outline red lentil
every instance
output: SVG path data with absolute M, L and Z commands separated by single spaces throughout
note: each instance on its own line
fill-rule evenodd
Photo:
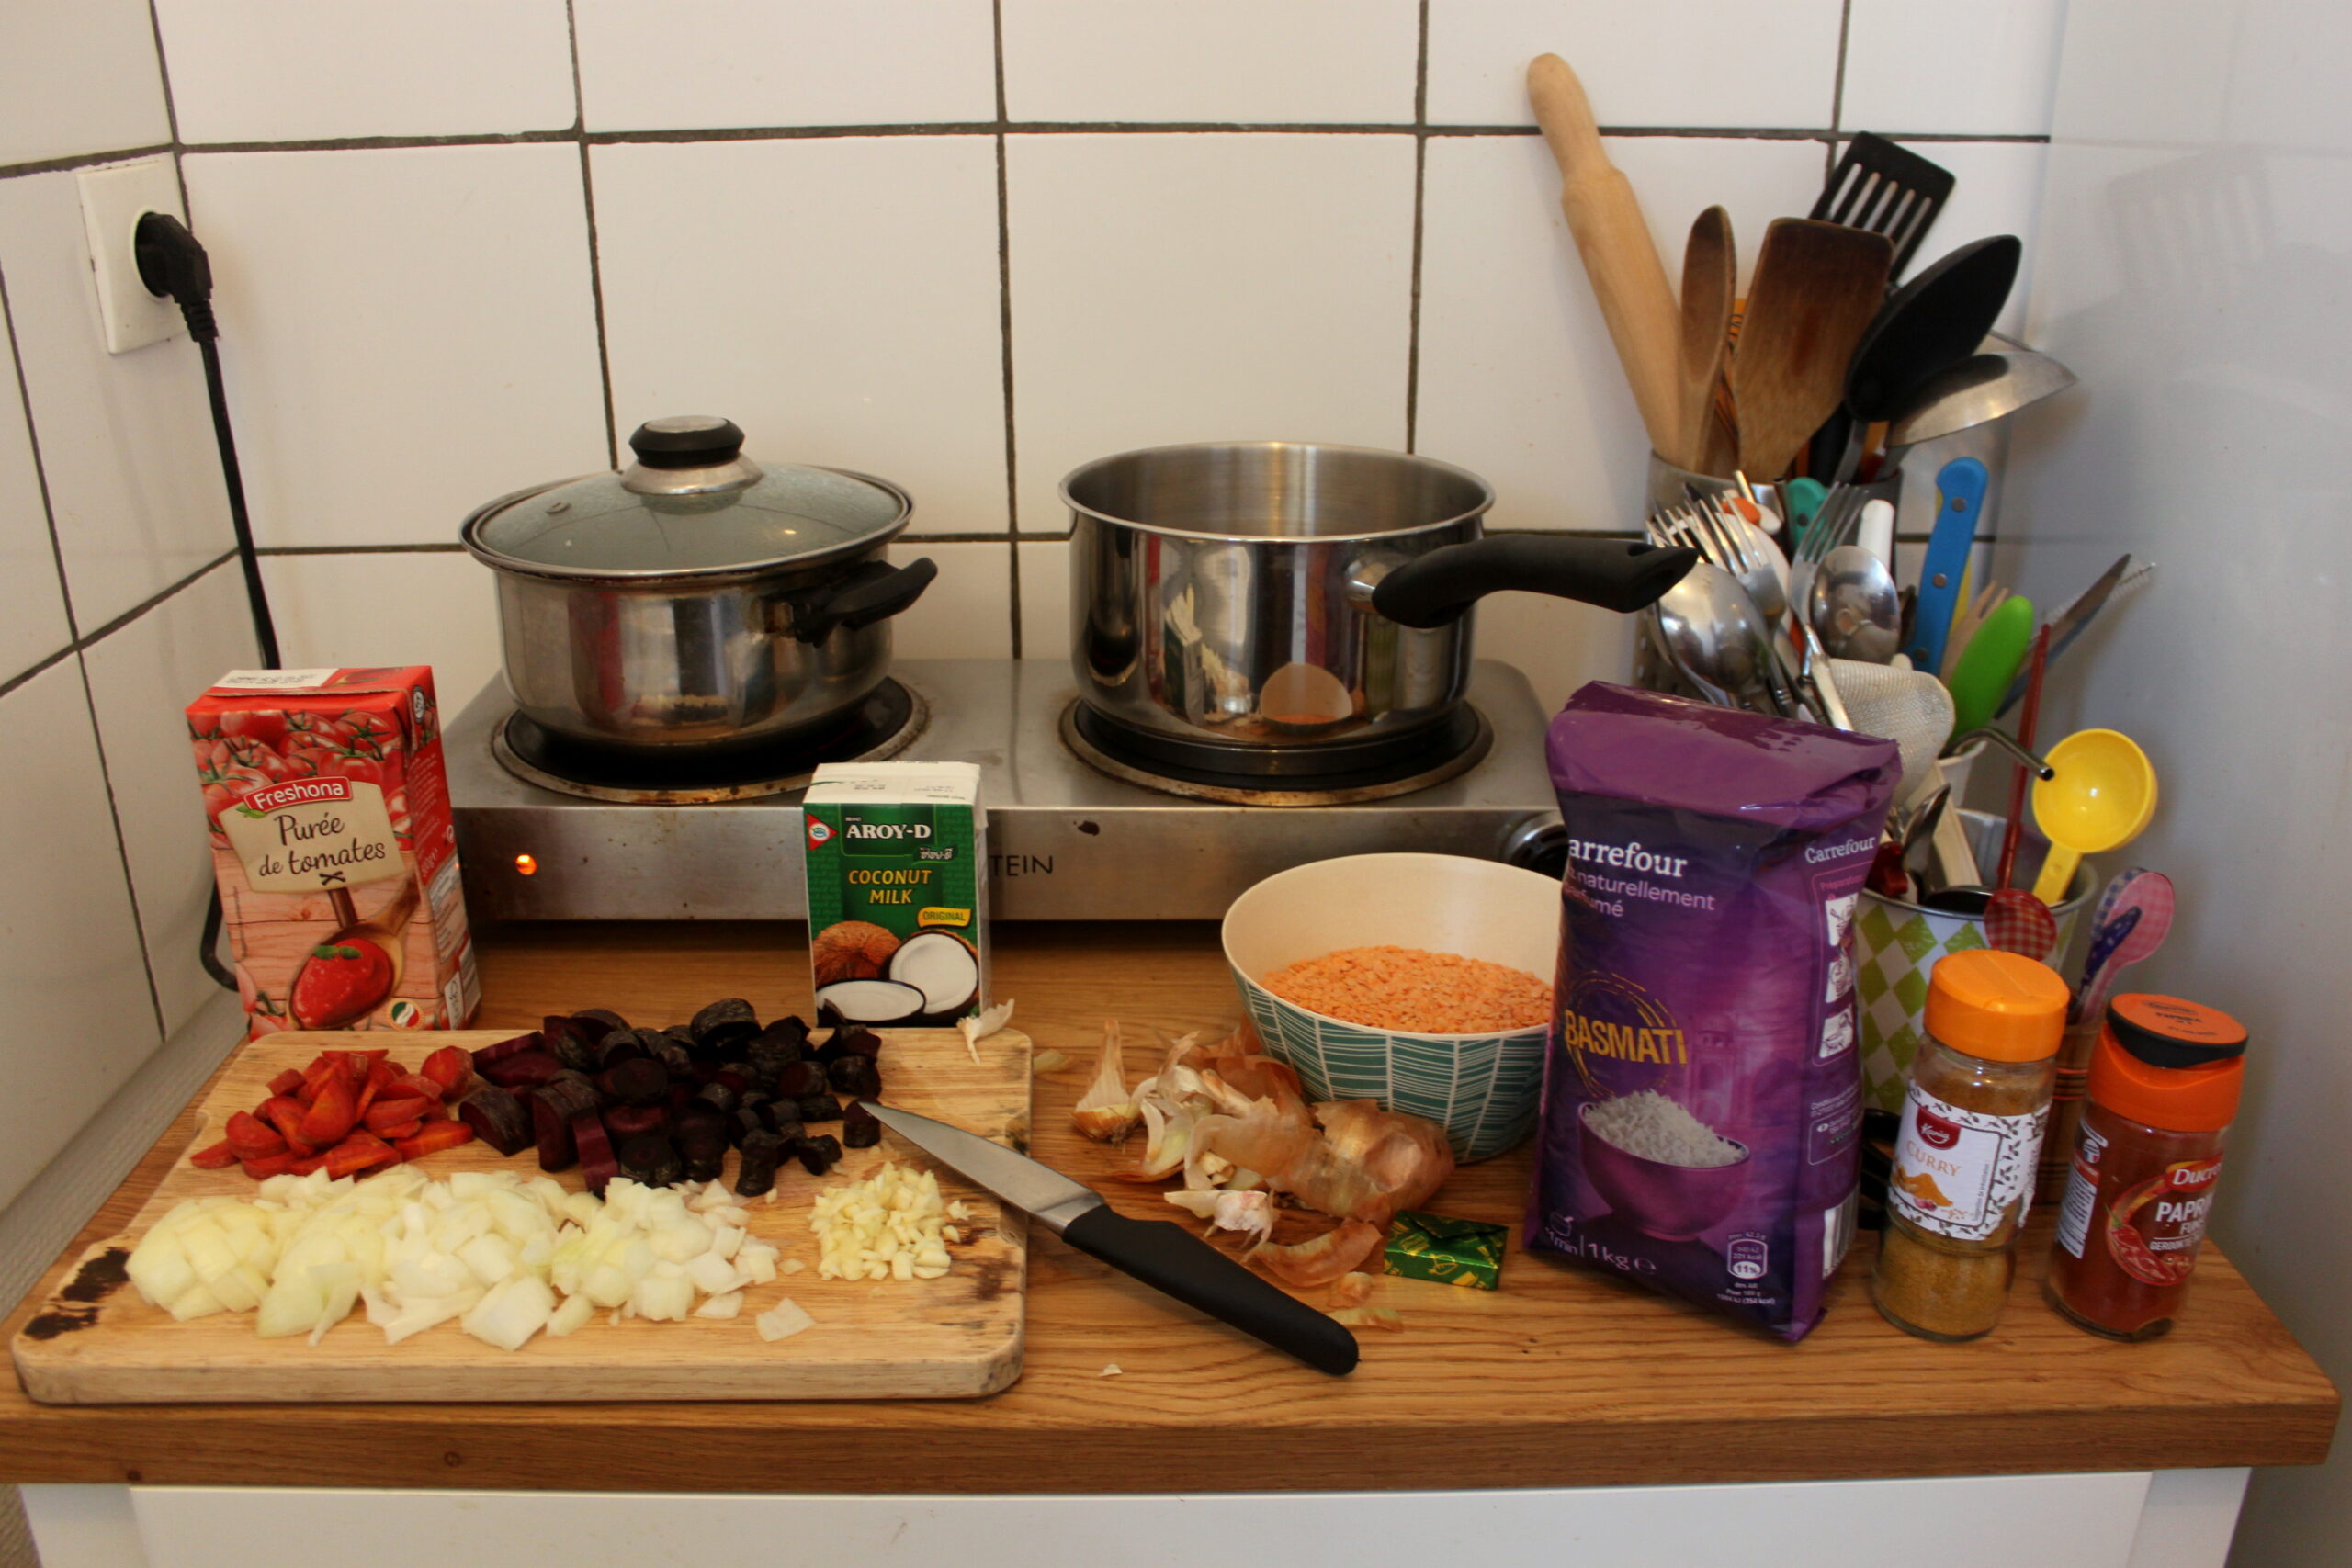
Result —
M 1453 954 L 1395 946 L 1371 946 L 1343 950 L 1295 963 L 1264 976 L 1263 987 L 1277 997 L 1329 1017 L 1371 1028 L 1429 1033 L 1486 1033 L 1542 1026 L 1551 1020 L 1552 987 L 1533 976 L 1498 964 Z

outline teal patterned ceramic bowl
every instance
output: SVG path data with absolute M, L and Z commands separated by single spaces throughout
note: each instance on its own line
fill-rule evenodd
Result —
M 1273 996 L 1259 982 L 1268 974 L 1301 960 L 1359 946 L 1393 945 L 1457 954 L 1504 964 L 1549 981 L 1555 969 L 1561 886 L 1537 873 L 1483 860 L 1434 854 L 1396 853 L 1341 857 L 1295 868 L 1256 884 L 1232 904 L 1223 921 L 1223 945 L 1246 1009 L 1268 1053 L 1296 1069 L 1311 1100 L 1375 1099 L 1387 1108 L 1422 1116 L 1444 1127 L 1457 1159 L 1473 1162 L 1504 1152 L 1529 1135 L 1536 1119 L 1547 1026 L 1496 1034 L 1424 1034 L 1369 1028 L 1321 1014 Z

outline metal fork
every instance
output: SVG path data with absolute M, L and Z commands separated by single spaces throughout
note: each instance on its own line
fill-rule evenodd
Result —
M 1729 527 L 1704 504 L 1665 508 L 1645 519 L 1645 531 L 1655 545 L 1690 547 L 1726 573 L 1734 586 L 1749 600 L 1755 622 L 1764 634 L 1758 662 L 1768 695 L 1780 716 L 1817 719 L 1822 716 L 1781 656 L 1777 631 L 1779 618 L 1767 616 L 1747 578 L 1753 570 L 1778 586 L 1768 562 L 1738 538 L 1741 529 Z

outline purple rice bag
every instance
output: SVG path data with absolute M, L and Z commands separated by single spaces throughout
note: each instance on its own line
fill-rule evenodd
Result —
M 1545 1065 L 1536 1187 L 1525 1242 L 1797 1340 L 1812 1327 L 1854 1231 L 1861 1105 L 1850 933 L 1859 897 L 1901 768 L 1893 742 L 1596 682 L 1579 689 L 1550 726 L 1546 751 L 1570 846 L 1553 1027 Z

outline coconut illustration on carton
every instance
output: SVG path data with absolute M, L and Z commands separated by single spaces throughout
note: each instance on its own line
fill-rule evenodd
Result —
M 977 951 L 953 930 L 922 927 L 905 939 L 864 921 L 844 921 L 820 933 L 811 942 L 817 1001 L 853 1023 L 917 1027 L 944 1026 L 976 1010 L 980 990 L 980 964 Z

